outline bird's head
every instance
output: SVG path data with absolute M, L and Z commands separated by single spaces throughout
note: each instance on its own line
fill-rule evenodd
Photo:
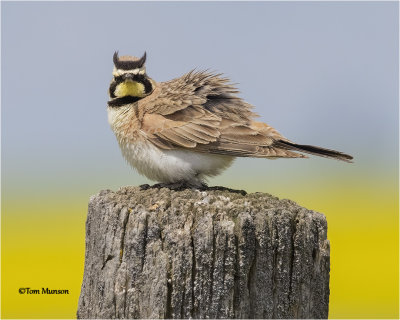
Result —
M 145 68 L 146 52 L 144 54 L 141 58 L 130 56 L 125 56 L 119 57 L 117 52 L 115 52 L 113 58 L 114 65 L 113 74 L 113 79 L 109 88 L 109 95 L 111 99 L 108 104 L 111 106 L 116 106 L 134 102 L 139 100 L 152 93 L 154 89 L 154 82 L 147 76 Z

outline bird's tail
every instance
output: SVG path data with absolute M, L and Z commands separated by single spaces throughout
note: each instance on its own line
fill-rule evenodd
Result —
M 347 154 L 337 151 L 309 145 L 302 145 L 283 140 L 279 140 L 274 143 L 274 145 L 278 146 L 285 149 L 297 151 L 315 155 L 324 157 L 329 158 L 331 158 L 347 162 L 352 162 L 353 157 Z

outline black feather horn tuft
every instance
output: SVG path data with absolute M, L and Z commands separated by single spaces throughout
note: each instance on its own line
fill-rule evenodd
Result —
M 118 51 L 115 51 L 113 56 L 113 60 L 115 67 L 116 65 L 116 68 L 119 63 Z
M 120 60 L 118 55 L 118 51 L 116 51 L 113 56 L 113 60 L 114 64 L 117 69 L 127 70 L 131 70 L 139 68 L 142 68 L 146 60 L 146 52 L 144 52 L 144 54 L 140 59 L 136 60 L 128 60 L 122 61 Z
M 139 68 L 141 68 L 144 64 L 146 60 L 146 51 L 145 51 L 142 57 L 138 60 Z

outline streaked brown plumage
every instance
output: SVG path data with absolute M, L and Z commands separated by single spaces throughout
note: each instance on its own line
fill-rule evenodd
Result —
M 110 98 L 108 110 L 110 124 L 116 135 L 124 155 L 129 163 L 151 179 L 163 182 L 175 182 L 183 180 L 195 185 L 201 184 L 204 178 L 217 174 L 231 163 L 234 157 L 289 158 L 307 158 L 302 152 L 350 162 L 353 157 L 337 151 L 312 146 L 295 144 L 280 134 L 272 127 L 264 123 L 255 121 L 256 114 L 252 112 L 253 107 L 238 97 L 236 88 L 220 75 L 202 71 L 192 71 L 178 78 L 165 82 L 158 83 L 148 77 L 144 68 L 145 56 L 140 59 L 127 56 L 119 58 L 114 54 L 114 78 L 110 86 Z M 202 161 L 210 161 L 210 166 L 189 163 L 193 160 L 193 154 Z M 166 157 L 170 160 L 163 163 L 164 169 L 156 164 Z M 186 168 L 182 174 L 177 174 L 180 165 Z M 219 159 L 214 165 L 212 159 Z M 172 165 L 174 159 L 179 159 Z M 126 65 L 131 60 L 131 65 Z

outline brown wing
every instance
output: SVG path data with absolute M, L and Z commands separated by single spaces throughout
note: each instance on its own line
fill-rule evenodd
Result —
M 258 157 L 263 158 L 267 157 L 272 158 L 276 157 L 301 158 L 306 158 L 306 156 L 281 148 L 277 145 L 277 141 L 288 140 L 282 136 L 273 128 L 263 123 L 252 121 L 248 124 L 238 124 L 224 119 L 221 123 L 220 129 L 221 135 L 217 141 L 206 146 L 199 145 L 197 149 L 205 152 L 244 157 Z
M 236 96 L 237 90 L 229 84 L 227 79 L 221 78 L 217 75 L 201 72 L 192 72 L 184 76 L 166 83 L 161 83 L 159 88 L 145 104 L 141 106 L 144 111 L 141 130 L 151 142 L 160 148 L 167 149 L 189 148 L 193 151 L 245 157 L 306 157 L 304 156 L 278 147 L 274 145 L 277 140 L 285 139 L 277 131 L 265 124 L 253 121 L 252 117 L 257 116 L 251 111 L 252 106 Z
M 152 113 L 145 114 L 143 118 L 141 131 L 145 133 L 150 141 L 159 147 L 164 149 L 183 148 L 195 148 L 199 144 L 208 144 L 216 141 L 221 134 L 217 128 L 222 119 L 197 106 L 189 106 L 184 109 L 179 110 L 169 115 L 165 115 Z

